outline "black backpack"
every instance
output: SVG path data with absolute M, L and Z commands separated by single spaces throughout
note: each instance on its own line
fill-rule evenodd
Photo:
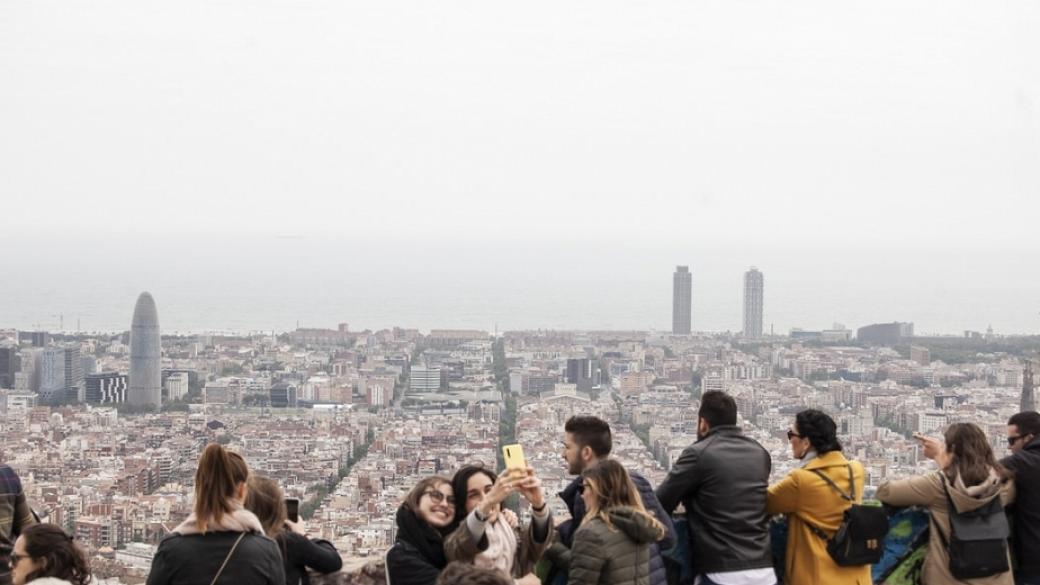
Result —
M 950 537 L 946 537 L 932 515 L 933 526 L 949 556 L 949 569 L 954 577 L 961 580 L 986 577 L 1006 572 L 1010 569 L 1008 559 L 1007 539 L 1009 534 L 1008 522 L 999 496 L 995 497 L 987 504 L 975 510 L 961 513 L 957 512 L 948 490 L 945 474 L 940 472 L 944 492 L 947 498 L 950 527 Z
M 888 515 L 882 507 L 860 505 L 855 502 L 855 486 L 852 466 L 848 465 L 850 492 L 846 494 L 828 477 L 818 470 L 810 470 L 820 477 L 850 505 L 843 514 L 843 520 L 834 536 L 830 537 L 821 529 L 808 522 L 805 523 L 811 531 L 827 543 L 827 551 L 836 564 L 843 567 L 867 565 L 879 562 L 884 552 L 884 541 L 889 529 Z

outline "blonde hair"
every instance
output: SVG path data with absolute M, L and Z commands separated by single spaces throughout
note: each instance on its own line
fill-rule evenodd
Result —
M 658 540 L 665 537 L 666 531 L 663 525 L 652 515 L 648 513 L 637 489 L 625 468 L 615 460 L 607 459 L 599 462 L 585 470 L 582 475 L 585 490 L 590 491 L 594 497 L 586 512 L 582 524 L 596 517 L 612 529 L 615 529 L 609 517 L 610 509 L 625 507 L 633 509 L 637 514 L 643 515 L 658 532 Z

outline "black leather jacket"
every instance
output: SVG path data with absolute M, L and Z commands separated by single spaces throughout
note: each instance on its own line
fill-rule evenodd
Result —
M 703 438 L 684 450 L 655 494 L 664 508 L 671 514 L 681 501 L 688 516 L 694 567 L 697 574 L 736 571 L 772 567 L 766 499 L 771 462 L 768 452 L 754 440 L 742 434 L 741 429 L 733 424 L 714 428 Z

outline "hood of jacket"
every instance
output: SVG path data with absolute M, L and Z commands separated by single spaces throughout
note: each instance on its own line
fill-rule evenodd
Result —
M 619 507 L 610 510 L 608 516 L 613 527 L 624 533 L 633 541 L 637 543 L 652 543 L 658 541 L 660 537 L 660 530 L 653 525 L 648 515 L 627 507 Z
M 53 577 L 42 577 L 28 582 L 28 585 L 71 585 L 71 582 L 66 580 Z
M 946 487 L 957 512 L 962 513 L 972 511 L 988 504 L 995 498 L 1000 497 L 1002 487 L 1002 480 L 995 470 L 991 469 L 988 477 L 980 484 L 967 487 L 959 474 L 955 480 L 950 481 L 949 476 L 943 473 L 946 483 Z

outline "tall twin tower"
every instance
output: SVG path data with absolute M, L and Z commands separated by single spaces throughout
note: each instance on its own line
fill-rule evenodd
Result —
M 743 336 L 750 338 L 758 338 L 763 335 L 764 276 L 757 268 L 751 267 L 744 275 Z M 691 333 L 692 325 L 692 276 L 687 266 L 678 266 L 673 274 L 673 295 L 672 334 L 686 335 Z

